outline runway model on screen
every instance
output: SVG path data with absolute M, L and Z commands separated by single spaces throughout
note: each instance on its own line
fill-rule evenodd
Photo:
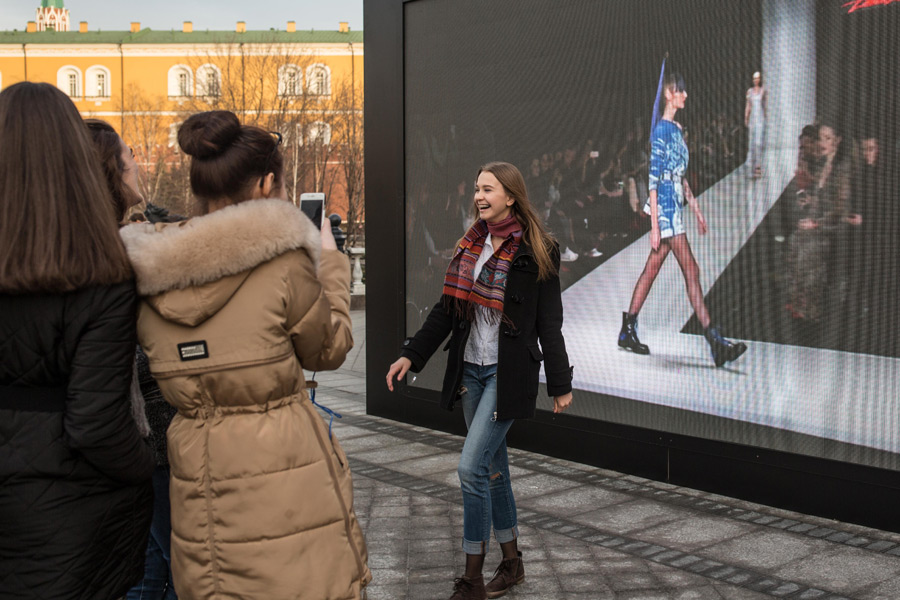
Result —
M 558 244 L 548 235 L 528 198 L 524 180 L 515 165 L 495 161 L 480 168 L 475 184 L 474 209 L 477 220 L 459 242 L 445 276 L 441 301 L 434 306 L 421 329 L 402 344 L 401 357 L 388 368 L 387 385 L 389 389 L 409 371 L 419 372 L 449 334 L 448 361 L 443 383 L 441 406 L 449 410 L 460 399 L 468 431 L 458 467 L 464 510 L 462 547 L 466 555 L 465 576 L 456 579 L 452 600 L 477 600 L 500 597 L 525 578 L 522 554 L 518 550 L 517 514 L 510 478 L 505 437 L 515 419 L 532 417 L 535 411 L 540 364 L 544 360 L 548 394 L 553 397 L 554 412 L 562 412 L 572 403 L 572 374 L 561 330 L 563 315 L 558 271 L 560 256 Z M 504 556 L 491 581 L 485 584 L 482 571 L 492 525 Z
M 683 139 L 681 126 L 673 120 L 677 110 L 684 107 L 687 95 L 683 78 L 677 73 L 666 74 L 664 60 L 651 125 L 651 149 L 648 202 L 644 210 L 650 215 L 651 223 L 650 239 L 651 249 L 647 262 L 634 290 L 629 310 L 623 314 L 623 323 L 618 339 L 619 347 L 643 355 L 649 354 L 648 346 L 640 342 L 637 335 L 637 317 L 664 262 L 670 252 L 674 254 L 684 276 L 689 300 L 703 328 L 717 367 L 736 359 L 746 351 L 746 344 L 734 343 L 722 337 L 716 328 L 711 325 L 699 278 L 699 269 L 686 235 L 682 213 L 686 200 L 697 219 L 701 235 L 707 233 L 707 224 L 698 203 L 684 177 L 688 162 L 688 149 Z
M 755 178 L 762 176 L 762 153 L 764 144 L 767 107 L 767 91 L 762 84 L 761 73 L 757 71 L 753 75 L 753 87 L 749 88 L 746 94 L 745 125 L 748 129 L 748 153 L 745 165 L 749 175 Z

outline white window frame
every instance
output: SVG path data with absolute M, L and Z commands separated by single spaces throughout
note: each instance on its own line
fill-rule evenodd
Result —
M 193 82 L 194 78 L 192 69 L 188 66 L 182 64 L 178 64 L 171 67 L 168 72 L 168 96 L 172 98 L 184 98 L 193 96 Z M 187 84 L 186 89 L 182 89 L 180 78 L 181 74 L 187 77 Z
M 306 140 L 309 145 L 313 145 L 321 141 L 322 144 L 326 146 L 330 144 L 332 135 L 332 129 L 330 124 L 321 121 L 317 121 L 309 124 L 307 128 Z
M 306 71 L 306 78 L 307 90 L 311 95 L 320 96 L 331 96 L 331 73 L 330 68 L 326 65 L 319 62 L 308 67 Z M 320 85 L 319 78 L 320 73 L 324 77 L 324 81 L 322 81 Z
M 86 83 L 85 97 L 90 98 L 98 98 L 109 99 L 111 96 L 111 74 L 109 69 L 103 66 L 95 65 L 88 68 L 85 75 Z M 99 88 L 99 81 L 101 76 L 105 78 L 103 94 L 101 94 Z
M 57 87 L 72 99 L 79 99 L 83 98 L 83 75 L 80 69 L 72 65 L 65 65 L 58 70 L 57 75 Z M 74 82 L 75 90 L 71 89 Z
M 199 67 L 196 71 L 196 85 L 197 95 L 208 98 L 216 98 L 222 96 L 222 79 L 220 70 L 215 64 L 207 63 Z M 210 90 L 210 75 L 214 76 L 216 90 Z
M 302 95 L 303 87 L 303 80 L 301 67 L 295 64 L 286 64 L 279 67 L 278 76 L 278 92 L 279 96 L 293 97 Z M 292 82 L 288 78 L 293 74 L 296 78 L 293 82 L 292 90 L 288 84 Z

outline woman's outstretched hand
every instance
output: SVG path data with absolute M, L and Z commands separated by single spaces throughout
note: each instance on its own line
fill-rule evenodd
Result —
M 708 226 L 703 214 L 698 211 L 696 215 L 698 223 L 699 231 L 700 235 L 705 235 L 708 231 Z
M 561 396 L 557 396 L 553 398 L 554 404 L 553 413 L 561 413 L 568 408 L 571 404 L 573 400 L 573 396 L 572 391 L 566 394 Z
M 407 358 L 401 357 L 390 365 L 386 378 L 387 386 L 390 391 L 394 391 L 394 384 L 395 376 L 397 381 L 401 380 L 406 374 L 412 366 L 411 361 Z
M 658 227 L 652 227 L 650 233 L 650 241 L 652 250 L 656 251 L 659 249 L 661 241 L 661 235 Z

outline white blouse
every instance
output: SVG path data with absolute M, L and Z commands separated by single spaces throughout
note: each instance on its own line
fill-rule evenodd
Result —
M 489 323 L 487 309 L 476 304 L 475 317 L 464 353 L 464 361 L 479 365 L 489 365 L 498 363 L 499 323 Z M 483 266 L 493 254 L 492 236 L 488 233 L 485 240 L 484 246 L 473 270 L 473 281 L 477 281 Z

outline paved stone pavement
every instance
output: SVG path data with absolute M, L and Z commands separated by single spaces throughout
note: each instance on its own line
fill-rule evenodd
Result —
M 795 513 L 510 448 L 510 468 L 519 511 L 520 547 L 524 554 L 526 581 L 505 596 L 511 600 L 610 599 L 745 599 L 782 598 L 810 600 L 865 599 L 900 599 L 900 534 Z M 464 555 L 461 550 L 462 506 L 456 471 L 463 438 L 365 414 L 365 312 L 353 311 L 356 346 L 340 371 L 316 374 L 320 385 L 316 401 L 344 415 L 334 421 L 334 431 L 349 456 L 354 479 L 356 512 L 367 537 L 373 581 L 368 590 L 370 600 L 446 600 L 452 592 L 452 580 L 463 573 Z M 500 559 L 498 545 L 492 542 L 484 572 L 487 579 Z

